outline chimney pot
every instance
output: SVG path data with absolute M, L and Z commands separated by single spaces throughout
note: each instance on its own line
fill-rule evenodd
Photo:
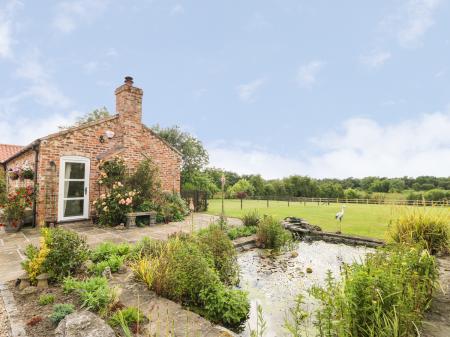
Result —
M 129 76 L 126 76 L 125 79 L 124 83 L 128 85 L 132 86 L 134 82 L 133 81 L 133 77 Z

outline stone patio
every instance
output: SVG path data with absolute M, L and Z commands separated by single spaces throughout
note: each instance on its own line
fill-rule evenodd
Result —
M 82 222 L 63 224 L 60 227 L 71 229 L 87 237 L 87 241 L 90 246 L 95 246 L 103 242 L 108 241 L 116 243 L 126 242 L 133 243 L 138 241 L 144 237 L 148 237 L 159 240 L 166 240 L 170 234 L 182 231 L 186 233 L 190 233 L 192 229 L 192 217 L 188 216 L 184 221 L 165 224 L 157 224 L 156 226 L 128 229 L 102 228 L 94 226 L 89 222 Z M 0 230 L 0 283 L 18 278 L 22 272 L 20 262 L 25 259 L 24 252 L 27 245 L 31 244 L 38 245 L 40 234 L 39 229 L 35 228 L 26 228 L 16 233 L 5 233 L 3 229 Z M 217 220 L 217 216 L 199 213 L 194 213 L 194 231 L 208 226 Z M 233 218 L 228 218 L 228 224 L 232 226 L 241 225 L 241 220 Z

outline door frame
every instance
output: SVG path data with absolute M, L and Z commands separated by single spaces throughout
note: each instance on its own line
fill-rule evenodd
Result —
M 89 200 L 90 190 L 90 159 L 86 157 L 78 156 L 61 156 L 60 159 L 59 182 L 58 205 L 58 222 L 62 222 L 74 220 L 83 220 L 89 218 L 89 208 L 90 204 Z M 65 176 L 65 163 L 85 163 L 84 192 L 84 196 L 83 215 L 78 216 L 64 217 L 64 198 Z

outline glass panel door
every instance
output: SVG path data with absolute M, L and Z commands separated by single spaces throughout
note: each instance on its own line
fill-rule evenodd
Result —
M 80 157 L 78 158 L 61 158 L 60 187 L 59 220 L 63 220 L 87 218 L 88 212 L 87 210 L 89 197 L 88 195 L 89 179 L 89 159 Z

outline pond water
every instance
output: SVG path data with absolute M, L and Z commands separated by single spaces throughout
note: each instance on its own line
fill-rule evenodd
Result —
M 299 293 L 305 295 L 304 309 L 311 312 L 316 305 L 315 300 L 308 296 L 307 291 L 312 285 L 323 285 L 328 269 L 338 278 L 342 264 L 363 260 L 366 253 L 374 250 L 369 248 L 326 243 L 321 241 L 313 242 L 296 242 L 294 250 L 298 255 L 288 252 L 274 256 L 268 256 L 266 251 L 259 249 L 252 249 L 239 254 L 238 260 L 241 270 L 241 280 L 240 287 L 248 292 L 251 305 L 250 317 L 246 324 L 245 329 L 239 334 L 246 337 L 250 336 L 250 328 L 255 329 L 257 318 L 257 304 L 261 305 L 267 326 L 265 337 L 275 337 L 288 336 L 283 326 L 289 308 L 294 307 L 294 300 Z M 312 268 L 312 273 L 307 273 L 307 267 Z

